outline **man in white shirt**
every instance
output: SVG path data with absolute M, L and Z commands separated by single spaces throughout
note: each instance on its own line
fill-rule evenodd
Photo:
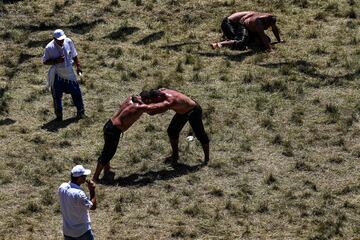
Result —
M 81 165 L 76 165 L 71 171 L 71 181 L 66 183 L 61 184 L 58 190 L 59 195 L 61 212 L 63 220 L 63 232 L 65 240 L 93 240 L 94 238 L 91 228 L 89 210 L 95 210 L 96 208 L 95 186 L 94 182 L 90 180 L 86 180 L 86 176 L 91 174 L 91 170 L 85 168 Z M 83 190 L 80 186 L 81 184 L 86 183 L 90 193 L 90 198 L 88 198 Z
M 42 60 L 44 65 L 51 65 L 48 74 L 48 84 L 51 89 L 54 103 L 54 107 L 57 121 L 62 121 L 63 116 L 62 109 L 62 97 L 63 93 L 71 94 L 74 104 L 77 109 L 77 118 L 81 118 L 85 117 L 84 105 L 83 102 L 82 95 L 79 84 L 77 81 L 76 75 L 72 66 L 75 63 L 78 76 L 82 74 L 77 52 L 73 42 L 70 38 L 67 38 L 63 30 L 58 29 L 53 32 L 53 40 L 46 46 Z

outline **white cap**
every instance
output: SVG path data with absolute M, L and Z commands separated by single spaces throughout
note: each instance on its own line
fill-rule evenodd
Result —
M 86 169 L 81 165 L 76 165 L 71 171 L 71 175 L 74 177 L 78 177 L 86 175 L 90 175 L 91 171 L 92 170 Z
M 66 36 L 63 30 L 59 29 L 56 29 L 53 34 L 53 37 L 58 40 L 63 40 L 67 37 Z

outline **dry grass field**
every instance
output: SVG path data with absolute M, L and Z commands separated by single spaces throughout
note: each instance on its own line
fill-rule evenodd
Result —
M 93 170 L 103 145 L 102 127 L 125 97 L 149 88 L 162 86 L 176 89 L 196 99 L 203 108 L 205 127 L 211 139 L 211 159 L 208 166 L 201 166 L 202 150 L 198 141 L 186 142 L 189 126 L 185 127 L 180 138 L 181 158 L 179 166 L 172 166 L 163 162 L 170 152 L 166 129 L 174 113 L 170 112 L 155 116 L 145 115 L 127 131 L 121 140 L 112 164 L 116 173 L 114 184 L 98 184 L 97 189 L 98 209 L 91 213 L 92 226 L 97 239 L 360 239 L 360 2 L 355 0 L 73 0 L 59 1 L 41 0 L 1 0 L 0 6 L 0 239 L 62 239 L 62 223 L 57 195 L 58 186 L 69 179 L 69 170 L 77 163 Z M 40 63 L 44 47 L 51 39 L 52 30 L 62 28 L 68 36 L 74 40 L 84 72 L 82 88 L 88 118 L 75 122 L 70 119 L 77 113 L 68 94 L 64 99 L 64 123 L 59 125 L 53 124 L 54 117 L 50 93 L 44 90 L 48 67 Z M 221 38 L 220 23 L 223 18 L 234 11 L 252 10 L 271 12 L 277 16 L 282 37 L 287 43 L 274 45 L 275 54 L 248 51 L 212 50 L 208 44 Z M 267 32 L 274 42 L 273 33 Z

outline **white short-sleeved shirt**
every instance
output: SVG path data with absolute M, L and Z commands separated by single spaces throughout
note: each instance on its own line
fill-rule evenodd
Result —
M 55 59 L 64 56 L 64 62 L 62 63 L 55 64 L 56 70 L 56 74 L 57 74 L 64 79 L 71 80 L 76 80 L 76 75 L 72 66 L 73 62 L 73 58 L 77 56 L 78 55 L 75 47 L 73 42 L 70 38 L 66 38 L 65 37 L 64 42 L 62 47 L 60 46 L 53 39 L 50 43 L 49 42 L 45 48 L 44 54 L 42 60 L 44 62 L 50 59 Z
M 91 229 L 90 220 L 89 209 L 94 205 L 87 197 L 85 193 L 81 188 L 81 187 L 71 182 L 68 183 L 64 183 L 59 187 L 58 192 L 60 200 L 60 204 L 63 221 L 63 231 L 64 235 L 72 237 L 78 237 L 82 235 L 86 232 Z

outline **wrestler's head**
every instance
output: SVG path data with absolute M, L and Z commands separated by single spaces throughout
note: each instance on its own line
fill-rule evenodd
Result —
M 276 17 L 271 15 L 261 18 L 261 21 L 264 27 L 264 29 L 266 29 L 276 24 Z
M 149 90 L 145 90 L 140 93 L 141 100 L 146 104 L 161 102 L 163 99 L 164 94 L 160 91 L 156 89 L 153 89 Z
M 135 103 L 143 104 L 143 101 L 142 101 L 140 96 L 138 95 L 132 95 L 131 98 L 132 102 Z

